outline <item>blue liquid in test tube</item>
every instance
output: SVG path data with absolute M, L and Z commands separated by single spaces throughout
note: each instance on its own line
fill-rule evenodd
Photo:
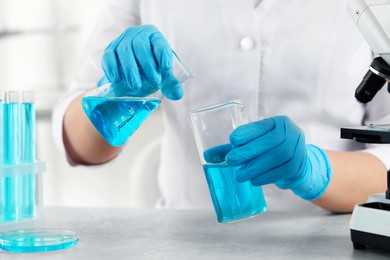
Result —
M 0 92 L 0 165 L 4 165 L 4 129 L 4 108 L 5 96 L 5 92 Z M 0 175 L 0 224 L 3 220 L 5 215 L 5 188 L 4 177 L 1 176 L 1 173 Z
M 8 91 L 6 95 L 4 107 L 4 122 L 5 126 L 4 137 L 4 164 L 9 165 L 15 165 L 19 161 L 20 143 L 20 117 L 19 119 L 20 111 L 20 97 L 19 92 L 13 91 Z M 10 176 L 4 178 L 5 192 L 5 221 L 10 221 L 18 219 L 20 213 L 18 205 L 21 199 L 21 192 L 19 188 L 20 184 L 19 176 Z
M 20 110 L 21 142 L 20 161 L 23 163 L 30 163 L 34 162 L 35 158 L 35 116 L 34 91 L 22 91 L 22 100 L 20 106 Z M 32 171 L 31 174 L 28 174 L 20 176 L 22 182 L 20 186 L 22 195 L 20 203 L 20 216 L 23 218 L 29 218 L 35 216 L 35 208 L 36 202 L 35 193 L 35 175 Z

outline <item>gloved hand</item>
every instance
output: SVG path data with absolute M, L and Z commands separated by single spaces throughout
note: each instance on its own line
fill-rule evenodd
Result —
M 174 100 L 180 99 L 183 95 L 183 90 L 179 81 L 173 76 L 172 69 L 172 63 L 173 51 L 164 37 L 154 26 L 148 25 L 130 27 L 126 30 L 106 48 L 101 61 L 105 76 L 97 82 L 98 86 L 108 82 L 117 83 L 121 82 L 127 85 L 131 90 L 131 94 L 135 96 L 145 96 L 158 90 L 162 80 L 169 80 L 171 84 L 165 84 L 160 91 L 168 98 Z
M 215 163 L 222 158 L 226 158 L 227 164 L 234 166 L 241 166 L 237 173 L 237 181 L 242 182 L 250 180 L 253 185 L 263 185 L 274 183 L 280 188 L 285 189 L 290 189 L 297 195 L 306 200 L 314 200 L 322 196 L 328 186 L 332 176 L 332 168 L 326 153 L 321 149 L 314 145 L 306 145 L 304 134 L 287 116 L 277 116 L 241 126 L 234 130 L 230 137 L 231 145 L 222 145 L 208 150 L 204 153 L 204 157 L 207 162 Z

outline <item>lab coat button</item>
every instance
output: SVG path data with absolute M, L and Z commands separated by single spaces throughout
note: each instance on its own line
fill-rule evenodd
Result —
M 249 37 L 243 37 L 240 42 L 241 50 L 246 51 L 248 51 L 254 49 L 255 45 L 254 40 Z

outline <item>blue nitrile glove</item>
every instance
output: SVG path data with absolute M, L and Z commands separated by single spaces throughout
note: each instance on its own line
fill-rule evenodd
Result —
M 158 90 L 163 76 L 172 78 L 172 63 L 173 51 L 164 37 L 157 28 L 151 25 L 138 26 L 130 27 L 121 34 L 118 38 L 111 42 L 104 52 L 101 63 L 105 76 L 97 82 L 98 86 L 108 82 L 117 83 L 121 82 L 127 84 L 134 96 L 145 96 Z M 177 79 L 173 84 L 169 84 L 161 89 L 163 94 L 168 98 L 172 100 L 180 99 L 183 95 L 183 90 L 180 83 Z
M 214 147 L 206 151 L 204 155 L 206 161 L 217 163 L 226 155 L 226 160 L 227 164 L 235 166 L 242 165 L 237 173 L 237 181 L 242 182 L 250 180 L 253 185 L 263 185 L 274 183 L 280 188 L 285 189 L 290 189 L 297 195 L 306 200 L 315 200 L 322 196 L 328 186 L 332 176 L 332 171 L 330 162 L 325 152 L 315 145 L 306 145 L 304 134 L 300 128 L 294 124 L 292 120 L 285 116 L 277 116 L 241 126 L 234 130 L 230 137 L 231 144 Z

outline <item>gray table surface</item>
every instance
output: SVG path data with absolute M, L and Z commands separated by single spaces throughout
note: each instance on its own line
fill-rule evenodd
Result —
M 349 228 L 350 214 L 336 215 L 323 212 L 310 213 L 300 212 L 274 212 L 270 211 L 248 220 L 227 224 L 219 224 L 216 220 L 213 210 L 172 210 L 92 208 L 44 208 L 44 215 L 33 221 L 21 222 L 11 225 L 0 225 L 0 233 L 10 229 L 32 227 L 63 229 L 77 232 L 79 236 L 79 242 L 72 248 L 63 250 L 40 253 L 11 253 L 0 251 L 0 260 L 15 259 L 110 259 L 114 260 L 121 259 L 330 259 L 390 259 L 390 251 L 368 248 L 364 250 L 354 250 L 350 239 Z

